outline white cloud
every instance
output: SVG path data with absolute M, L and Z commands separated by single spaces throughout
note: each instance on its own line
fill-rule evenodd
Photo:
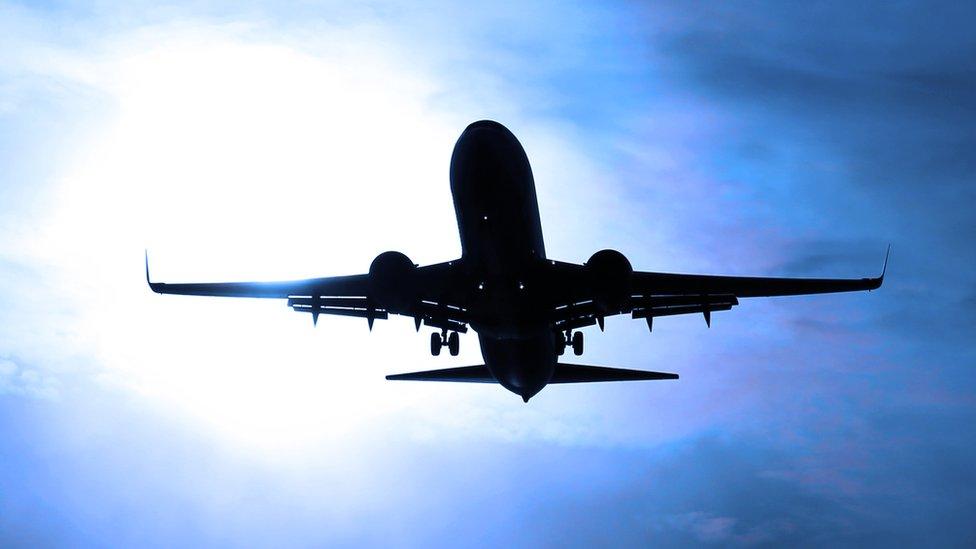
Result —
M 57 379 L 36 369 L 22 367 L 10 359 L 0 358 L 0 395 L 11 394 L 46 399 L 53 399 L 59 397 L 59 383 Z
M 502 439 L 544 439 L 568 444 L 614 436 L 565 399 L 552 398 L 528 412 L 518 398 L 498 388 L 385 383 L 383 373 L 431 368 L 424 343 L 407 321 L 381 322 L 369 337 L 363 324 L 347 319 L 325 319 L 314 333 L 307 318 L 293 314 L 280 303 L 165 297 L 151 295 L 143 282 L 141 250 L 151 248 L 154 278 L 166 280 L 268 279 L 362 272 L 377 252 L 398 248 L 422 264 L 449 259 L 460 253 L 446 175 L 452 145 L 465 123 L 499 112 L 522 139 L 534 164 L 551 245 L 559 252 L 600 240 L 593 227 L 566 222 L 582 215 L 574 206 L 619 209 L 592 181 L 601 176 L 567 127 L 542 123 L 519 115 L 518 102 L 499 90 L 469 94 L 430 64 L 407 64 L 410 55 L 382 40 L 396 37 L 374 28 L 316 26 L 318 38 L 302 41 L 252 25 L 184 21 L 143 27 L 104 36 L 83 49 L 60 47 L 48 36 L 40 62 L 22 56 L 22 66 L 37 77 L 65 83 L 64 90 L 84 90 L 75 108 L 99 113 L 84 122 L 83 138 L 57 164 L 51 204 L 37 217 L 17 222 L 25 237 L 0 242 L 0 252 L 13 261 L 45 272 L 44 291 L 11 291 L 3 329 L 10 334 L 17 323 L 33 328 L 0 351 L 19 356 L 31 345 L 39 363 L 86 369 L 100 383 L 145 397 L 147 405 L 207 426 L 229 441 L 279 456 L 341 437 L 369 436 L 368 426 L 400 414 L 417 433 L 490 433 Z M 462 358 L 465 363 L 481 362 L 474 336 L 464 337 Z M 36 281 L 21 280 L 16 287 L 40 289 Z

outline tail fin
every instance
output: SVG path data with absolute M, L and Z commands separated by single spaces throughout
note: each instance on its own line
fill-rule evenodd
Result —
M 574 364 L 558 363 L 549 383 L 581 383 L 615 381 L 662 380 L 678 379 L 679 375 L 672 373 L 657 372 Z

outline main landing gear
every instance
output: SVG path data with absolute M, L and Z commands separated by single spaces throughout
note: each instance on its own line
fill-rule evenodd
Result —
M 556 334 L 556 349 L 557 355 L 561 356 L 564 354 L 566 346 L 571 346 L 575 355 L 578 356 L 582 355 L 584 347 L 583 340 L 583 333 L 578 331 L 576 332 L 566 331 L 565 334 L 559 333 Z
M 451 356 L 457 356 L 459 353 L 459 335 L 456 331 L 448 333 L 445 329 L 441 334 L 435 332 L 431 334 L 430 342 L 431 348 L 431 354 L 434 356 L 439 356 L 442 347 L 447 346 Z

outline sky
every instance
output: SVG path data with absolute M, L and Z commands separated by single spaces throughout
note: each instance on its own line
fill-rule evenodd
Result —
M 275 3 L 214 1 L 197 3 L 0 2 L 0 546 L 294 546 L 972 546 L 976 503 L 976 354 L 969 344 L 976 325 L 976 161 L 976 36 L 970 31 L 976 8 L 966 3 L 597 2 L 589 3 Z M 376 253 L 399 249 L 420 264 L 450 260 L 461 254 L 447 179 L 451 148 L 467 123 L 487 117 L 502 122 L 519 137 L 533 165 L 549 257 L 581 263 L 602 247 L 619 249 L 638 269 L 742 275 L 860 277 L 879 273 L 887 244 L 893 246 L 884 288 L 870 293 L 745 300 L 730 313 L 660 319 L 653 332 L 626 317 L 608 318 L 606 333 L 588 330 L 585 363 L 681 373 L 680 381 L 547 387 L 528 404 L 497 386 L 385 382 L 388 373 L 480 363 L 476 336 L 461 336 L 461 357 L 430 358 L 426 338 L 405 317 L 377 323 L 372 333 L 357 319 L 322 318 L 318 327 L 278 302 L 153 295 L 144 283 L 143 252 L 149 249 L 154 279 L 176 281 L 295 278 L 365 272 Z

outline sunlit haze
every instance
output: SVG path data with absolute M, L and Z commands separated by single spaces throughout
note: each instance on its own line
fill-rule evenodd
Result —
M 188 546 L 809 545 L 972 544 L 974 459 L 973 250 L 973 63 L 972 8 L 911 7 L 811 9 L 755 1 L 738 7 L 601 3 L 573 8 L 544 2 L 487 9 L 448 4 L 299 5 L 112 6 L 58 3 L 0 3 L 0 458 L 0 546 Z M 392 316 L 368 329 L 365 319 L 323 317 L 316 326 L 278 300 L 160 296 L 148 291 L 143 262 L 147 250 L 152 279 L 167 282 L 295 279 L 366 272 L 376 254 L 394 249 L 425 265 L 461 255 L 447 173 L 452 147 L 467 123 L 486 118 L 501 121 L 519 138 L 532 162 L 549 256 L 579 263 L 601 248 L 619 248 L 638 269 L 744 275 L 860 277 L 878 274 L 887 244 L 894 245 L 886 285 L 873 293 L 749 300 L 705 325 L 700 316 L 661 318 L 650 335 L 644 323 L 621 315 L 587 331 L 586 364 L 680 372 L 681 381 L 548 387 L 528 404 L 495 385 L 385 382 L 385 374 L 482 363 L 476 334 L 463 334 L 460 357 L 430 357 L 427 327 L 416 333 L 411 318 Z

